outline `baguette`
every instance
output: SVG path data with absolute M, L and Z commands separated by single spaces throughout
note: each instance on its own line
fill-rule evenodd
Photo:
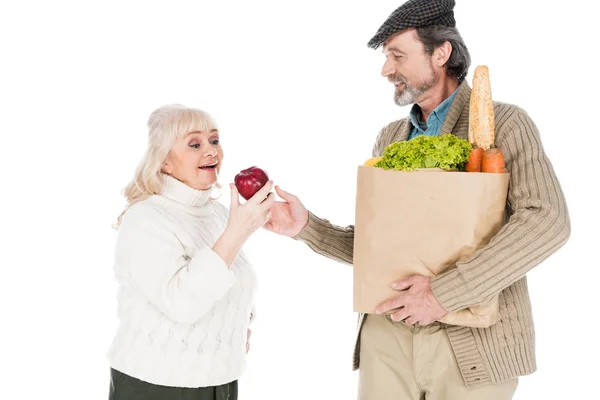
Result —
M 473 79 L 473 85 L 470 100 L 468 137 L 469 142 L 486 150 L 494 146 L 494 138 L 495 122 L 489 73 L 488 67 L 484 65 L 480 65 L 475 68 Z

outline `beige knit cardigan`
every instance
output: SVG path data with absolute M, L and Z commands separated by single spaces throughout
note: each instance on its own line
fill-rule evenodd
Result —
M 501 319 L 491 327 L 483 329 L 447 325 L 446 329 L 466 385 L 472 387 L 501 382 L 514 377 L 530 374 L 536 370 L 534 327 L 525 274 L 566 243 L 570 234 L 570 222 L 564 196 L 551 163 L 544 152 L 538 129 L 525 111 L 513 105 L 494 102 L 496 129 L 496 144 L 504 153 L 507 168 L 511 175 L 507 202 L 508 222 L 487 246 L 477 252 L 449 272 L 432 279 L 431 284 L 434 295 L 449 312 L 486 302 L 499 294 Z M 308 224 L 296 238 L 304 242 L 316 252 L 337 261 L 353 264 L 354 226 L 342 227 L 334 225 L 327 220 L 310 213 Z M 450 133 L 467 140 L 471 88 L 464 80 L 459 86 L 458 91 L 439 133 Z M 411 126 L 407 117 L 385 126 L 377 136 L 372 155 L 381 156 L 386 146 L 394 142 L 407 140 Z M 361 314 L 354 356 L 353 369 L 359 369 L 360 332 L 365 316 Z

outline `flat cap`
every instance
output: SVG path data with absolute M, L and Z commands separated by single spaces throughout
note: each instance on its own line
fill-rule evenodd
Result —
M 368 43 L 369 47 L 375 49 L 382 45 L 387 39 L 405 29 L 422 27 L 432 25 L 438 25 L 454 27 L 456 23 L 454 17 L 453 9 L 455 5 L 455 0 L 409 0 L 403 4 L 392 13 L 379 29 L 374 37 Z

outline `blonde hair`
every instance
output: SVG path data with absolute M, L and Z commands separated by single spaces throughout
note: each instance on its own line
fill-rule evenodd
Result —
M 189 108 L 179 104 L 172 104 L 158 108 L 152 112 L 147 122 L 148 134 L 148 143 L 146 152 L 137 167 L 133 178 L 123 190 L 123 194 L 126 198 L 127 206 L 119 216 L 115 227 L 119 226 L 123 216 L 132 205 L 161 192 L 164 178 L 161 169 L 175 141 L 193 131 L 209 131 L 218 128 L 216 122 L 211 115 L 201 109 Z M 217 182 L 216 187 L 221 187 Z

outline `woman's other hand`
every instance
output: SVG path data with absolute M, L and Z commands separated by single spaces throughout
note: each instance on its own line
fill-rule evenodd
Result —
M 250 348 L 250 338 L 252 333 L 250 329 L 248 329 L 247 332 L 247 336 L 246 349 L 246 353 L 248 353 Z

